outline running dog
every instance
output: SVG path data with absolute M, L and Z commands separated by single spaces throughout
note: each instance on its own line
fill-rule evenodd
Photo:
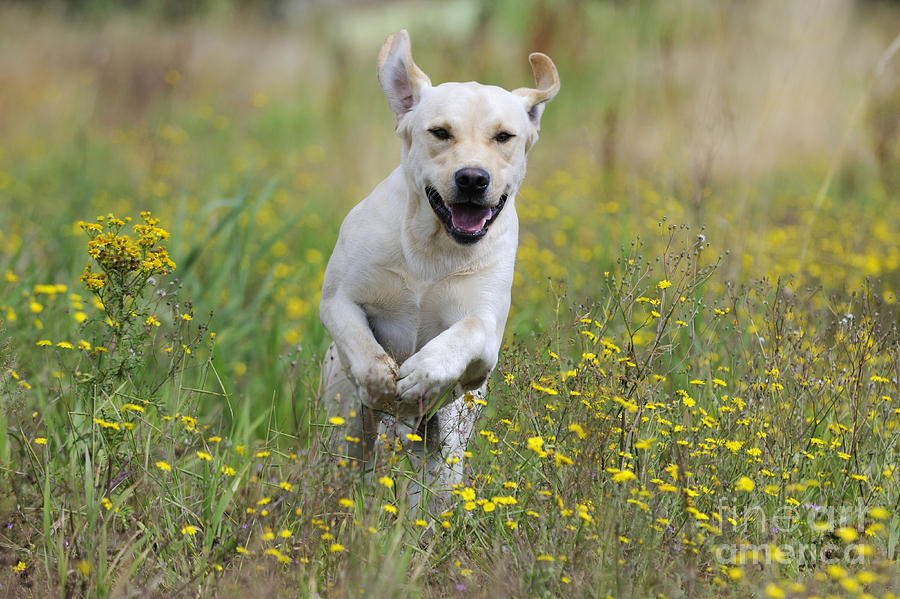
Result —
M 529 57 L 537 87 L 509 90 L 474 82 L 433 84 L 413 61 L 408 33 L 404 30 L 387 37 L 377 61 L 377 78 L 397 119 L 396 131 L 402 142 L 402 163 L 345 217 L 324 275 L 319 316 L 333 340 L 324 360 L 321 394 L 332 422 L 338 422 L 329 448 L 335 453 L 365 463 L 371 461 L 380 434 L 396 434 L 422 472 L 421 486 L 409 492 L 416 506 L 423 486 L 440 504 L 463 479 L 464 453 L 484 396 L 487 378 L 496 364 L 509 308 L 519 231 L 514 199 L 526 173 L 526 156 L 537 140 L 544 105 L 556 95 L 560 86 L 557 69 L 548 56 L 535 52 Z

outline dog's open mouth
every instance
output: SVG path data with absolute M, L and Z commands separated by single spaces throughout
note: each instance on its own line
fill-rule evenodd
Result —
M 496 206 L 487 206 L 472 202 L 460 202 L 447 206 L 440 195 L 433 187 L 427 186 L 425 189 L 430 205 L 450 236 L 458 243 L 466 245 L 475 243 L 484 237 L 488 228 L 499 214 L 505 205 L 508 195 L 502 193 L 500 200 Z

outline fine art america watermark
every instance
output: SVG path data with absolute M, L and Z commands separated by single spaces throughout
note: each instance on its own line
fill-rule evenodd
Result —
M 855 505 L 844 505 L 836 506 L 809 504 L 779 507 L 773 512 L 767 512 L 762 506 L 749 504 L 741 507 L 719 504 L 717 512 L 722 518 L 722 524 L 738 535 L 744 534 L 748 537 L 772 539 L 769 543 L 753 544 L 736 542 L 717 544 L 714 549 L 715 560 L 722 564 L 759 564 L 792 563 L 799 565 L 824 565 L 840 563 L 848 565 L 861 565 L 870 550 L 866 544 L 855 542 L 858 534 L 865 530 L 871 519 L 867 517 L 869 510 L 859 499 Z

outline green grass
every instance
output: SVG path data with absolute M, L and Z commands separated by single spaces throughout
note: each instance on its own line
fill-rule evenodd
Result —
M 835 7 L 816 12 L 698 2 L 605 4 L 460 3 L 429 11 L 399 6 L 324 12 L 307 24 L 249 22 L 221 11 L 175 28 L 144 16 L 113 13 L 85 22 L 11 8 L 0 10 L 0 79 L 8 81 L 0 106 L 0 425 L 0 582 L 9 596 L 131 596 L 232 595 L 602 597 L 888 596 L 897 586 L 900 339 L 894 293 L 900 288 L 900 221 L 893 217 L 897 146 L 889 108 L 899 95 L 892 72 L 874 73 L 900 17 L 886 6 L 861 7 L 852 19 Z M 370 68 L 384 34 L 404 26 L 411 30 L 416 61 L 435 81 L 473 78 L 515 87 L 528 83 L 527 52 L 539 48 L 556 59 L 564 87 L 547 111 L 518 203 L 521 236 L 507 337 L 473 441 L 466 485 L 445 514 L 411 513 L 404 492 L 415 473 L 390 439 L 374 476 L 324 455 L 331 429 L 317 400 L 319 363 L 329 341 L 316 315 L 322 273 L 343 215 L 395 166 L 400 154 L 390 115 Z M 150 209 L 171 236 L 163 242 L 177 266 L 171 274 L 103 288 L 103 309 L 80 280 L 90 239 L 75 223 L 111 213 L 137 220 Z

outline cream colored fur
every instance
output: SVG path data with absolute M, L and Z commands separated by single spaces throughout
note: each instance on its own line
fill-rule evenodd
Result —
M 510 91 L 473 82 L 433 85 L 412 60 L 408 33 L 402 30 L 386 39 L 378 59 L 378 78 L 397 119 L 397 133 L 402 142 L 402 163 L 346 216 L 325 273 L 320 306 L 320 318 L 334 341 L 325 359 L 322 393 L 330 416 L 341 416 L 347 423 L 333 432 L 331 449 L 354 460 L 371 461 L 378 434 L 399 434 L 417 465 L 424 463 L 423 484 L 442 499 L 463 477 L 463 455 L 478 413 L 473 398 L 484 396 L 486 381 L 496 363 L 509 308 L 518 230 L 514 197 L 526 173 L 526 154 L 537 140 L 543 106 L 559 91 L 558 71 L 548 57 L 537 53 L 530 56 L 537 87 Z M 500 209 L 479 241 L 463 243 L 452 237 L 429 201 L 425 188 L 435 189 L 447 207 L 460 192 L 453 177 L 462 168 L 481 169 L 490 175 L 490 184 L 479 201 L 492 210 Z M 403 433 L 416 432 L 425 440 L 409 444 Z

